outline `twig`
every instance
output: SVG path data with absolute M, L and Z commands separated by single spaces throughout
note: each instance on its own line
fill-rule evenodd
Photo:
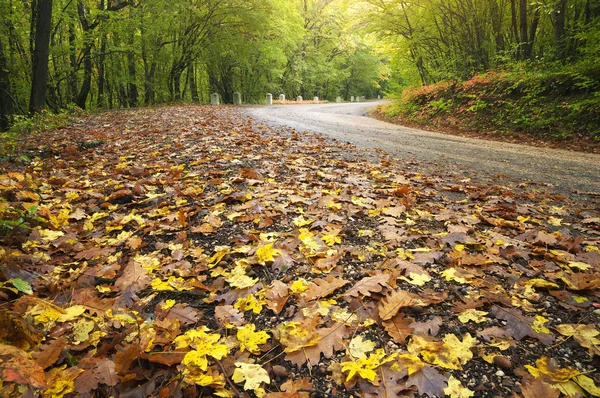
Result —
M 235 394 L 237 397 L 241 397 L 242 395 L 232 382 L 228 376 L 227 378 L 226 372 L 222 364 L 219 360 L 215 359 L 215 360 L 221 369 L 223 373 L 223 375 L 229 385 L 233 390 Z
M 299 389 L 296 391 L 301 392 L 306 392 L 316 394 L 320 394 L 328 397 L 335 398 L 341 398 L 340 396 L 322 391 L 314 389 Z

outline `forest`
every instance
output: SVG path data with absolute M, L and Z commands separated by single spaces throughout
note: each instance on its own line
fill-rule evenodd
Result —
M 590 0 L 418 0 L 410 2 L 401 0 L 175 0 L 168 2 L 161 0 L 4 0 L 0 5 L 0 91 L 2 130 L 6 129 L 14 115 L 26 115 L 45 108 L 55 113 L 73 108 L 96 109 L 143 106 L 181 101 L 207 103 L 211 92 L 219 93 L 224 103 L 231 103 L 233 92 L 241 92 L 245 103 L 263 103 L 265 93 L 285 93 L 289 98 L 317 96 L 325 101 L 358 95 L 370 98 L 380 95 L 398 96 L 404 89 L 446 81 L 464 81 L 487 71 L 509 70 L 522 77 L 533 70 L 549 72 L 544 83 L 580 93 L 595 93 L 586 108 L 597 104 L 600 50 L 600 3 Z

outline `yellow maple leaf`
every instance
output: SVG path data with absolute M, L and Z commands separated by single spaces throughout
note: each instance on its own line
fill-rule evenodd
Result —
M 274 261 L 276 256 L 280 255 L 282 253 L 277 249 L 273 249 L 274 242 L 268 244 L 257 249 L 255 254 L 258 262 L 262 264 L 269 262 Z
M 166 310 L 164 311 L 168 310 L 173 307 L 176 303 L 176 301 L 172 299 L 168 299 L 161 305 L 161 309 Z
M 265 344 L 269 339 L 270 337 L 268 333 L 264 331 L 255 332 L 256 325 L 252 324 L 248 324 L 238 328 L 236 336 L 240 344 L 240 352 L 245 350 L 254 354 L 258 354 L 260 352 L 259 345 Z
M 161 269 L 161 263 L 159 259 L 152 255 L 142 255 L 138 254 L 132 259 L 137 263 L 150 272 L 153 272 Z
M 258 278 L 251 278 L 246 274 L 245 270 L 247 263 L 243 260 L 239 260 L 236 266 L 224 279 L 233 287 L 240 289 L 248 288 L 254 286 L 258 282 Z
M 299 241 L 300 239 L 304 245 L 313 252 L 316 252 L 320 250 L 321 246 L 318 242 L 314 236 L 308 229 L 304 228 L 300 228 L 300 233 L 298 237 Z
M 182 362 L 185 366 L 195 366 L 204 371 L 207 371 L 208 362 L 207 355 L 219 360 L 228 354 L 228 350 L 227 345 L 218 342 L 222 337 L 218 334 L 205 333 L 210 330 L 204 325 L 201 328 L 189 330 L 184 334 L 175 338 L 173 342 L 175 343 L 177 349 L 182 348 L 193 347 L 194 349 L 186 354 Z
M 258 389 L 263 382 L 267 384 L 271 382 L 267 371 L 261 366 L 257 364 L 251 364 L 240 362 L 235 363 L 236 368 L 233 373 L 232 380 L 236 383 L 240 383 L 245 381 L 244 390 L 253 390 Z
M 245 297 L 239 298 L 234 304 L 234 308 L 238 309 L 244 312 L 251 311 L 256 314 L 259 314 L 267 303 L 267 302 L 264 298 L 264 294 L 258 296 L 251 294 Z
M 544 326 L 548 321 L 549 323 L 549 319 L 539 315 L 537 315 L 532 326 L 531 326 L 534 331 L 538 333 L 547 334 L 551 334 L 550 330 Z
M 451 280 L 462 284 L 466 284 L 470 282 L 467 279 L 457 276 L 456 273 L 457 270 L 454 268 L 448 268 L 440 273 L 440 275 L 444 277 L 446 280 L 451 281 Z
M 444 388 L 444 393 L 451 398 L 468 398 L 473 396 L 474 392 L 462 386 L 459 380 L 458 380 L 451 375 L 448 381 L 448 387 Z
M 340 244 L 341 243 L 341 239 L 338 235 L 334 234 L 324 234 L 321 239 L 329 246 L 332 246 L 336 244 Z
M 481 323 L 487 320 L 486 316 L 488 312 L 476 310 L 477 309 L 467 309 L 458 314 L 458 319 L 463 323 L 467 323 L 470 321 L 477 323 Z
M 352 357 L 357 358 L 367 358 L 367 353 L 372 351 L 375 347 L 375 342 L 368 340 L 364 340 L 362 336 L 356 335 L 350 342 L 348 346 L 348 352 Z
M 546 279 L 537 278 L 533 278 L 535 279 L 531 279 L 524 285 L 528 286 L 542 288 L 554 289 L 558 289 L 559 285 L 556 284 L 545 280 Z
M 593 325 L 577 324 L 561 324 L 556 327 L 557 331 L 564 336 L 572 337 L 583 347 L 588 348 L 590 355 L 600 355 L 600 339 L 597 337 L 600 333 Z
M 375 370 L 382 365 L 388 362 L 393 361 L 396 355 L 395 353 L 387 357 L 383 349 L 377 349 L 374 353 L 370 354 L 368 358 L 360 358 L 355 361 L 347 361 L 341 363 L 341 370 L 348 373 L 346 380 L 347 381 L 351 380 L 357 373 L 361 378 L 365 379 L 374 384 L 377 374 Z
M 216 252 L 215 253 L 212 257 L 208 259 L 208 267 L 211 268 L 215 266 L 222 260 L 224 256 L 230 253 L 230 248 L 226 246 L 217 246 L 219 247 L 215 247 Z
M 151 285 L 154 290 L 164 291 L 167 290 L 188 291 L 194 289 L 194 287 L 186 285 L 187 284 L 186 280 L 180 277 L 176 277 L 172 275 L 168 279 L 167 281 L 163 281 L 157 277 L 152 280 Z
M 221 388 L 222 389 L 225 385 L 225 380 L 223 376 L 217 372 L 209 369 L 205 372 L 197 367 L 186 367 L 183 371 L 184 380 L 188 383 L 193 384 L 199 385 L 204 387 L 208 386 L 217 389 Z
M 587 391 L 591 396 L 596 396 L 596 397 L 600 396 L 600 389 L 599 387 L 595 385 L 594 381 L 589 377 L 584 375 L 581 375 L 574 377 L 574 381 L 581 387 Z
M 316 220 L 312 219 L 305 219 L 303 215 L 296 217 L 293 219 L 293 223 L 297 226 L 299 227 L 303 227 L 311 224 Z
M 62 366 L 50 369 L 47 374 L 46 378 L 47 382 L 47 386 L 43 393 L 43 397 L 61 398 L 75 391 L 74 381 L 84 370 L 77 367 L 71 367 L 67 368 L 67 364 Z
M 426 364 L 417 356 L 409 354 L 402 354 L 398 356 L 396 363 L 392 365 L 391 370 L 397 371 L 401 371 L 405 369 L 408 371 L 409 376 L 421 370 Z
M 525 367 L 534 378 L 543 378 L 553 384 L 566 383 L 572 378 L 581 374 L 581 372 L 572 367 L 560 368 L 548 357 L 543 356 L 536 361 L 536 367 L 529 365 L 525 365 Z
M 476 347 L 477 339 L 473 337 L 468 333 L 463 337 L 463 340 L 461 341 L 453 334 L 446 334 L 443 339 L 444 343 L 450 346 L 456 354 L 462 365 L 466 364 L 469 360 L 473 358 L 473 353 L 470 348 Z
M 56 231 L 45 229 L 39 229 L 38 232 L 43 242 L 50 242 L 55 240 L 64 235 L 64 232 L 60 231 Z
M 310 330 L 303 326 L 300 322 L 291 321 L 280 324 L 277 328 L 278 339 L 283 346 L 285 352 L 290 353 L 297 351 L 304 348 L 316 345 L 321 339 L 321 337 L 315 329 Z
M 290 287 L 293 293 L 301 293 L 307 290 L 308 288 L 308 283 L 305 279 L 301 278 L 295 281 L 294 281 Z
M 425 273 L 421 274 L 410 272 L 408 278 L 403 276 L 401 279 L 406 281 L 411 284 L 417 286 L 422 286 L 426 283 L 430 281 L 431 281 L 432 277 Z

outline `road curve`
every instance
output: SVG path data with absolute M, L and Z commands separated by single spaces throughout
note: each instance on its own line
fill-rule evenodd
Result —
M 358 103 L 294 105 L 253 107 L 247 108 L 251 116 L 266 124 L 292 127 L 297 130 L 315 132 L 344 141 L 351 142 L 360 147 L 382 149 L 398 157 L 438 163 L 459 171 L 506 175 L 517 180 L 553 185 L 561 192 L 583 191 L 588 192 L 600 192 L 600 155 L 546 148 L 468 138 L 415 129 L 388 123 L 368 117 L 368 111 L 381 102 L 364 102 Z

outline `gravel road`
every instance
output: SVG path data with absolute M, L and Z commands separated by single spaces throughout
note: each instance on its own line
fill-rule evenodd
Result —
M 499 174 L 519 182 L 539 183 L 552 186 L 559 192 L 600 192 L 600 155 L 498 142 L 454 136 L 395 125 L 367 117 L 369 110 L 381 102 L 364 102 L 363 103 L 319 104 L 252 107 L 247 109 L 252 117 L 266 124 L 292 127 L 298 130 L 319 133 L 366 148 L 380 148 L 399 158 L 437 164 L 457 172 L 484 174 L 491 176 Z

